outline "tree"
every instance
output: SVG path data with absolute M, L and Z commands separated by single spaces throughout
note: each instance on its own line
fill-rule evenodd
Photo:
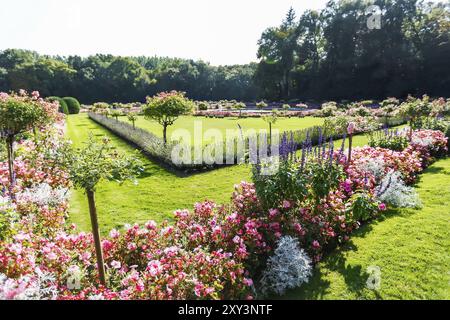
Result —
M 290 98 L 291 73 L 295 63 L 295 53 L 297 49 L 298 31 L 298 27 L 295 21 L 295 15 L 293 9 L 291 8 L 281 26 L 277 28 L 270 28 L 264 31 L 258 43 L 258 58 L 262 60 L 261 63 L 276 66 L 270 71 L 277 73 L 278 82 L 280 91 L 280 98 Z
M 64 97 L 63 99 L 67 106 L 70 114 L 78 114 L 80 111 L 80 104 L 78 100 L 72 97 Z
M 137 122 L 138 117 L 137 113 L 133 112 L 129 112 L 127 115 L 127 119 L 132 123 L 133 127 L 134 130 L 136 128 L 135 125 L 136 120 Z
M 0 136 L 5 139 L 7 146 L 8 164 L 10 183 L 13 186 L 15 182 L 14 173 L 14 152 L 13 145 L 18 135 L 37 128 L 51 122 L 52 120 L 56 119 L 59 105 L 56 103 L 47 102 L 40 98 L 38 92 L 34 92 L 29 96 L 24 90 L 18 94 L 13 93 L 9 95 L 5 93 L 0 93 Z
M 147 103 L 143 110 L 144 116 L 147 120 L 152 120 L 157 122 L 163 126 L 163 136 L 164 144 L 167 144 L 167 127 L 174 124 L 173 123 L 177 120 L 179 116 L 190 114 L 194 110 L 195 106 L 194 102 L 186 98 L 184 93 L 175 91 L 170 92 L 162 92 L 153 97 L 147 97 Z
M 242 110 L 246 108 L 246 107 L 245 103 L 239 102 L 238 102 L 233 105 L 233 108 L 239 111 L 239 118 L 243 117 L 242 116 Z
M 278 121 L 279 113 L 277 109 L 273 109 L 270 115 L 267 115 L 263 117 L 263 119 L 269 126 L 269 143 L 271 146 L 272 140 L 272 125 L 273 125 Z
M 106 279 L 102 248 L 98 223 L 97 210 L 95 199 L 95 194 L 96 188 L 102 180 L 115 181 L 121 184 L 127 180 L 135 180 L 138 175 L 143 171 L 142 164 L 136 157 L 118 153 L 107 138 L 103 138 L 101 142 L 95 141 L 91 135 L 83 148 L 70 151 L 67 168 L 69 175 L 74 187 L 85 191 L 88 200 L 90 216 L 95 247 L 100 283 L 106 287 Z
M 118 123 L 118 119 L 121 115 L 122 117 L 122 112 L 119 110 L 112 110 L 110 114 L 114 119 L 115 117 L 115 119 Z
M 47 97 L 46 100 L 52 102 L 57 101 L 59 105 L 59 112 L 63 113 L 67 115 L 69 114 L 69 109 L 66 103 L 63 98 L 53 96 L 51 97 Z
M 256 102 L 256 107 L 261 110 L 267 107 L 268 107 L 267 103 L 263 102 L 265 101 L 261 101 L 257 103 Z

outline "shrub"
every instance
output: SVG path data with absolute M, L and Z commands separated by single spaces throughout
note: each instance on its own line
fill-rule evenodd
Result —
M 392 170 L 384 177 L 381 183 L 376 190 L 377 197 L 382 201 L 396 207 L 401 207 L 416 208 L 421 206 L 420 200 L 415 190 L 411 187 L 406 186 L 404 182 L 401 177 L 401 173 L 397 171 Z
M 72 97 L 64 97 L 63 99 L 66 103 L 70 114 L 78 114 L 80 111 L 80 104 L 78 100 Z
M 52 102 L 56 101 L 59 103 L 59 107 L 58 111 L 67 115 L 69 114 L 69 109 L 67 104 L 65 100 L 59 97 L 53 96 L 51 97 L 49 97 L 45 100 Z
M 381 131 L 373 132 L 369 134 L 369 145 L 374 148 L 378 147 L 392 150 L 397 151 L 403 151 L 408 145 L 408 138 L 405 133 L 397 130 L 386 130 Z
M 265 295 L 272 293 L 279 295 L 283 295 L 287 289 L 291 289 L 299 287 L 304 283 L 307 283 L 312 274 L 312 264 L 311 260 L 303 249 L 301 249 L 298 240 L 290 236 L 284 236 L 279 240 L 273 256 L 268 259 L 267 266 L 263 273 L 260 283 L 261 283 L 261 292 Z

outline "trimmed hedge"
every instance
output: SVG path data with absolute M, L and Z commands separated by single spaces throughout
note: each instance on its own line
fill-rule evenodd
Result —
M 63 99 L 67 105 L 69 113 L 70 114 L 78 114 L 80 111 L 80 104 L 78 100 L 72 97 L 64 97 Z
M 52 97 L 48 97 L 46 100 L 51 102 L 58 101 L 60 106 L 59 108 L 59 112 L 63 113 L 67 115 L 69 114 L 69 109 L 67 104 L 65 100 L 59 97 L 55 96 L 50 96 Z

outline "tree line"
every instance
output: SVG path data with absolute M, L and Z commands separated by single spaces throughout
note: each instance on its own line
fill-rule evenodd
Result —
M 125 102 L 144 101 L 145 97 L 164 91 L 176 90 L 186 92 L 189 98 L 197 100 L 231 100 L 252 101 L 262 99 L 277 101 L 301 100 L 382 99 L 389 96 L 404 97 L 408 94 L 420 95 L 425 93 L 436 96 L 447 96 L 450 91 L 450 3 L 427 3 L 421 0 L 376 0 L 369 3 L 380 7 L 381 29 L 370 29 L 367 25 L 369 2 L 362 0 L 330 0 L 322 11 L 307 10 L 298 19 L 292 8 L 278 27 L 271 27 L 264 31 L 258 43 L 258 63 L 228 66 L 213 66 L 203 61 L 163 57 L 125 57 L 99 54 L 87 57 L 73 56 L 66 57 L 41 55 L 32 51 L 17 49 L 8 49 L 0 52 L 0 91 L 25 89 L 30 91 L 39 90 L 43 96 L 75 96 L 83 103 L 92 103 L 97 101 L 114 102 Z

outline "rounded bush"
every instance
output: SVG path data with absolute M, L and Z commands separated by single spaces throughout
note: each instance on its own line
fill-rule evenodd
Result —
M 59 112 L 63 113 L 67 115 L 69 114 L 69 109 L 67 104 L 64 99 L 54 96 L 52 96 L 45 99 L 51 102 L 58 101 L 60 106 L 59 108 Z
M 64 97 L 63 99 L 67 105 L 68 106 L 69 114 L 78 114 L 80 111 L 80 104 L 78 100 L 72 97 Z

